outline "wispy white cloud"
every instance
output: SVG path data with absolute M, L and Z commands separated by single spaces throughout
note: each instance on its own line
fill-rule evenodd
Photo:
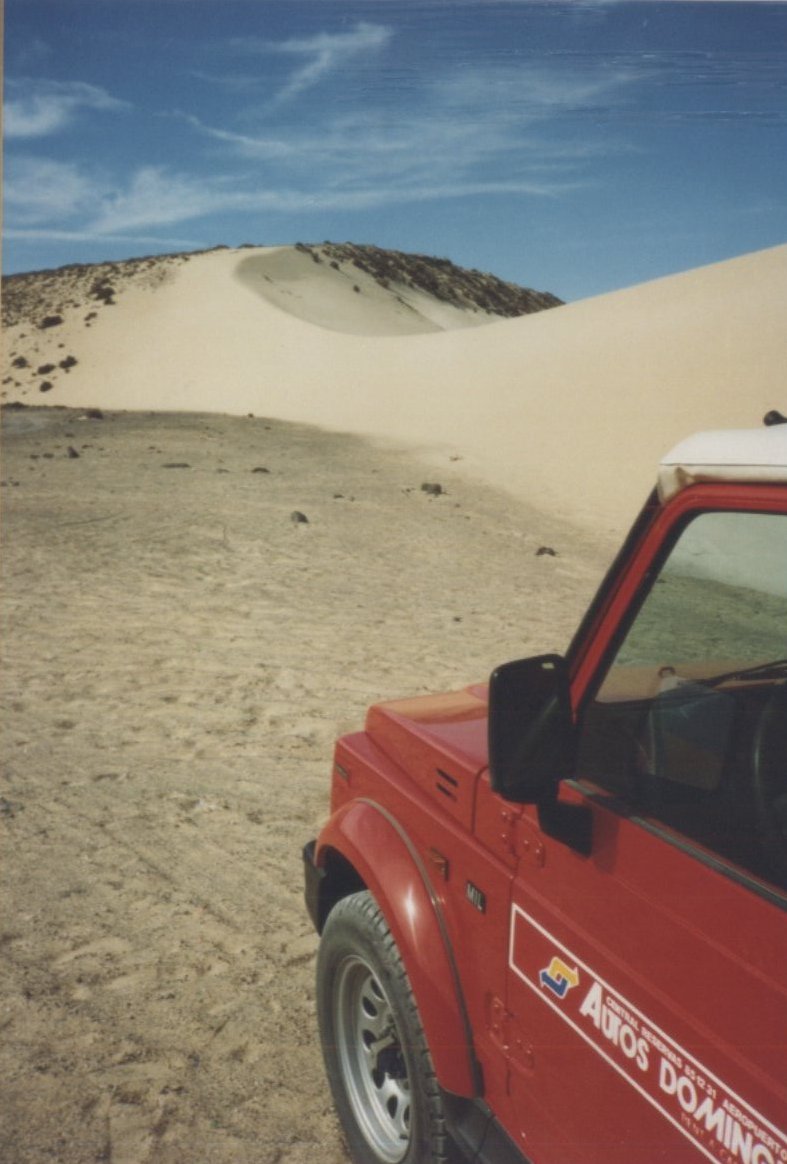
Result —
M 332 211 L 358 211 L 479 195 L 555 196 L 573 187 L 564 177 L 535 172 L 498 181 L 474 175 L 458 181 L 453 175 L 437 172 L 402 173 L 396 181 L 376 180 L 375 174 L 332 174 L 317 182 L 263 184 L 248 175 L 217 178 L 158 167 L 141 167 L 123 184 L 112 185 L 94 173 L 48 159 L 26 159 L 18 164 L 6 190 L 7 215 L 5 232 L 8 238 L 84 241 L 114 240 L 162 242 L 151 233 L 205 220 L 214 215 L 270 215 Z
M 6 169 L 4 196 L 6 219 L 20 226 L 58 222 L 89 211 L 100 193 L 95 175 L 89 175 L 74 164 L 45 158 L 28 156 L 10 159 Z
M 559 77 L 544 70 L 464 70 L 461 75 L 430 81 L 413 94 L 411 100 L 394 106 L 374 105 L 341 115 L 331 114 L 279 130 L 266 119 L 264 132 L 239 132 L 189 116 L 185 119 L 197 133 L 221 147 L 236 162 L 258 164 L 267 185 L 308 187 L 316 191 L 369 190 L 377 186 L 402 194 L 411 188 L 456 185 L 470 190 L 490 171 L 544 189 L 546 171 L 550 171 L 549 193 L 559 193 L 561 182 L 575 188 L 578 168 L 603 155 L 631 152 L 624 139 L 607 133 L 602 140 L 579 134 L 553 134 L 549 127 L 556 117 L 586 109 L 608 110 L 624 104 L 628 75 L 623 70 L 610 70 L 603 76 L 564 67 Z
M 208 125 L 195 116 L 188 114 L 178 114 L 180 118 L 200 133 L 227 146 L 238 157 L 259 161 L 278 160 L 295 156 L 299 151 L 299 146 L 291 139 L 278 138 L 273 134 L 258 136 L 251 134 L 243 134 L 218 127 Z
M 38 243 L 44 241 L 56 242 L 101 243 L 115 243 L 189 249 L 195 249 L 204 245 L 204 239 L 186 238 L 132 233 L 112 234 L 105 233 L 99 235 L 91 229 L 75 230 L 44 228 L 11 228 L 4 230 L 4 237 L 10 240 Z
M 212 183 L 197 175 L 174 174 L 159 170 L 155 172 L 145 171 L 135 175 L 127 190 L 104 200 L 101 210 L 89 227 L 97 235 L 168 226 L 217 214 L 237 213 L 258 215 L 271 214 L 313 213 L 328 210 L 345 212 L 458 198 L 480 194 L 555 197 L 583 183 L 544 175 L 533 175 L 501 180 L 475 178 L 457 182 L 450 177 L 433 176 L 431 181 L 379 183 L 356 179 L 338 183 L 325 182 L 314 186 L 281 184 L 274 187 L 263 187 L 248 181 L 242 184 Z
M 81 82 L 62 82 L 34 79 L 9 79 L 7 83 L 7 96 L 4 115 L 4 129 L 7 139 L 30 139 L 44 137 L 70 127 L 83 111 L 122 111 L 130 109 L 129 103 L 113 97 L 102 88 Z
M 633 89 L 642 84 L 648 73 L 641 60 L 634 62 L 607 57 L 595 62 L 568 55 L 561 57 L 556 54 L 550 64 L 523 62 L 515 67 L 481 67 L 465 70 L 459 75 L 436 78 L 433 84 L 433 103 L 447 111 L 453 110 L 455 114 L 472 118 L 487 117 L 506 121 L 512 125 L 535 124 L 566 114 L 574 114 L 603 107 L 610 111 L 626 109 Z
M 149 166 L 138 169 L 131 177 L 126 189 L 117 189 L 102 198 L 89 225 L 94 234 L 103 235 L 202 218 L 217 211 L 231 209 L 243 204 L 244 196 L 238 193 L 229 180 L 206 179 L 202 176 L 177 174 L 162 167 Z
M 302 38 L 293 38 L 278 42 L 255 38 L 232 42 L 236 49 L 260 54 L 289 56 L 302 61 L 275 95 L 274 102 L 280 104 L 295 98 L 345 67 L 355 59 L 377 53 L 388 44 L 393 35 L 393 29 L 382 25 L 360 21 L 351 31 L 338 33 L 321 33 Z
M 8 236 L 18 238 L 40 224 L 42 237 L 107 239 L 152 237 L 150 233 L 213 218 L 363 210 L 483 195 L 558 198 L 587 185 L 592 175 L 588 161 L 627 149 L 626 142 L 550 132 L 554 119 L 576 110 L 624 105 L 629 77 L 625 69 L 576 68 L 576 62 L 558 62 L 555 67 L 479 68 L 428 77 L 393 104 L 380 100 L 340 114 L 332 103 L 291 125 L 270 117 L 270 109 L 236 109 L 231 124 L 210 124 L 189 112 L 174 115 L 203 139 L 185 168 L 142 164 L 111 180 L 88 161 L 81 167 L 43 159 L 9 158 Z M 278 92 L 279 102 L 295 97 L 356 58 L 382 49 L 393 33 L 382 25 L 360 24 L 348 32 L 275 42 L 243 42 L 247 51 L 282 54 L 303 61 Z M 50 83 L 13 95 L 16 137 L 42 136 L 66 125 L 81 111 L 125 108 L 105 91 L 87 85 Z

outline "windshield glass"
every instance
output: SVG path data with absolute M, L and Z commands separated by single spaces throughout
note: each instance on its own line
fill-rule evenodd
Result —
M 707 849 L 772 882 L 787 887 L 787 515 L 740 512 L 701 513 L 688 524 L 652 584 L 592 702 L 583 711 L 579 773 L 627 804 L 638 815 L 654 819 L 699 842 Z

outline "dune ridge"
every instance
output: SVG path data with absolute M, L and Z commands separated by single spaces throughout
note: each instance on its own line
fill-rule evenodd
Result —
M 461 311 L 449 304 L 405 304 L 367 275 L 363 291 L 347 290 L 347 276 L 291 247 L 269 251 L 223 250 L 196 255 L 154 276 L 143 268 L 111 305 L 78 303 L 54 327 L 26 319 L 7 328 L 8 363 L 2 390 L 29 402 L 126 409 L 178 409 L 264 415 L 450 451 L 476 476 L 573 518 L 621 530 L 649 488 L 658 458 L 681 437 L 700 428 L 756 426 L 767 409 L 786 405 L 782 371 L 787 362 L 783 307 L 787 294 L 787 250 L 784 246 L 555 309 L 491 324 L 434 331 L 436 314 Z M 394 331 L 407 316 L 410 334 L 369 334 L 373 321 Z M 27 369 L 12 367 L 24 350 Z M 354 307 L 356 334 L 348 334 Z

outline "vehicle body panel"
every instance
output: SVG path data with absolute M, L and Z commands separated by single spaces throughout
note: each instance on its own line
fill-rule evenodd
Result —
M 467 1100 L 481 1099 L 523 1158 L 539 1164 L 616 1164 L 710 1160 L 723 1164 L 785 1164 L 787 1160 L 787 894 L 664 825 L 630 811 L 580 769 L 560 786 L 560 799 L 592 810 L 593 843 L 590 857 L 543 832 L 537 806 L 511 803 L 492 790 L 488 771 L 486 687 L 476 686 L 459 693 L 376 705 L 368 713 L 366 731 L 337 742 L 331 819 L 320 835 L 314 861 L 326 868 L 332 852 L 340 853 L 378 900 L 406 964 L 442 1088 Z M 778 484 L 739 482 L 735 465 L 719 479 L 688 484 L 670 469 L 667 480 L 681 483 L 665 503 L 651 497 L 568 650 L 572 706 L 579 721 L 608 661 L 668 549 L 691 515 L 710 509 L 787 513 L 787 469 Z

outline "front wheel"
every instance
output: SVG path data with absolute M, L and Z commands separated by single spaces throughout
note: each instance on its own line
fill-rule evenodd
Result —
M 441 1097 L 413 994 L 398 950 L 374 898 L 366 890 L 341 900 L 330 913 L 321 940 L 317 964 L 317 1007 L 324 1058 L 336 1108 L 355 1164 L 448 1164 L 449 1146 Z

